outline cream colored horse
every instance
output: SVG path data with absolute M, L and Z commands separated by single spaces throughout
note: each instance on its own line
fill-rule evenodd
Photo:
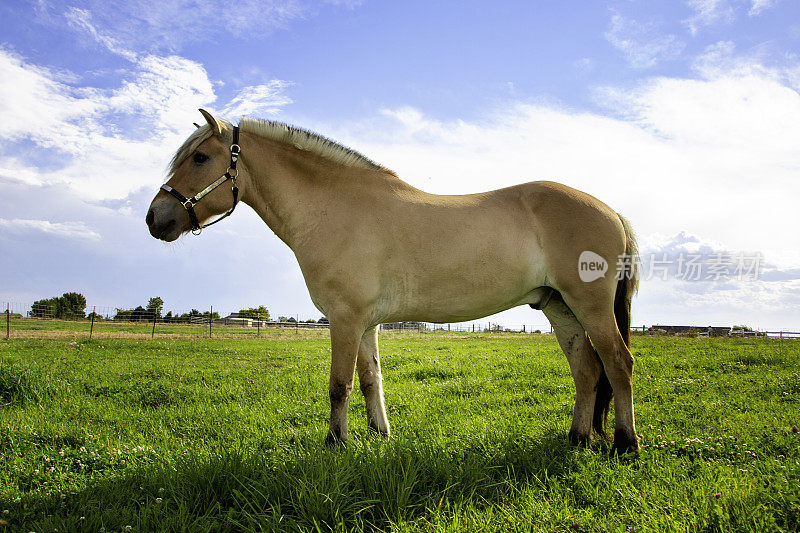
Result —
M 613 394 L 615 401 L 614 449 L 621 452 L 638 450 L 639 445 L 635 427 L 632 388 L 633 358 L 629 349 L 630 301 L 639 281 L 635 263 L 617 259 L 634 256 L 637 245 L 628 222 L 608 206 L 587 194 L 553 182 L 533 182 L 480 194 L 440 196 L 426 193 L 403 182 L 391 171 L 346 148 L 313 133 L 272 122 L 243 118 L 240 126 L 239 195 L 295 253 L 315 306 L 329 318 L 332 350 L 329 390 L 331 406 L 328 443 L 347 439 L 347 411 L 356 368 L 365 399 L 369 426 L 384 435 L 391 432 L 384 404 L 376 329 L 380 323 L 404 321 L 454 322 L 479 318 L 525 303 L 542 310 L 551 323 L 571 368 L 576 388 L 576 401 L 569 437 L 574 444 L 588 444 L 593 427 L 604 438 L 603 423 Z M 231 161 L 232 125 L 201 110 L 207 122 L 190 136 L 172 160 L 168 186 L 186 195 L 198 193 L 223 174 Z M 146 218 L 150 232 L 156 238 L 171 242 L 193 227 L 186 210 L 171 194 L 162 190 L 155 197 Z M 201 222 L 231 209 L 231 188 L 222 185 L 193 206 Z

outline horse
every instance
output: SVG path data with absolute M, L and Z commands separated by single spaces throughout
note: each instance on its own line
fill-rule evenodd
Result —
M 583 192 L 551 181 L 536 181 L 482 193 L 463 195 L 434 195 L 415 188 L 384 167 L 357 152 L 315 133 L 278 122 L 244 117 L 237 127 L 200 109 L 206 123 L 197 127 L 171 159 L 167 181 L 155 196 L 145 217 L 151 236 L 169 242 L 190 231 L 195 233 L 231 214 L 240 200 L 251 207 L 296 256 L 314 305 L 329 319 L 331 350 L 329 389 L 330 421 L 325 443 L 344 443 L 347 439 L 347 412 L 356 369 L 365 400 L 368 427 L 389 437 L 378 344 L 378 330 L 381 323 L 415 321 L 444 323 L 472 320 L 525 304 L 544 312 L 568 361 L 577 393 L 568 439 L 574 445 L 590 445 L 593 429 L 602 440 L 609 441 L 605 426 L 612 398 L 614 402 L 614 431 L 612 453 L 636 452 L 639 448 L 632 395 L 633 357 L 630 350 L 631 300 L 638 287 L 637 242 L 629 222 L 606 204 Z

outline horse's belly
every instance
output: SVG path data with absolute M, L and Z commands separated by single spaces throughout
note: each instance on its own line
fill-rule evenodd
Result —
M 538 288 L 544 284 L 543 270 L 530 261 L 526 263 L 504 268 L 499 266 L 470 271 L 454 271 L 448 270 L 420 272 L 416 275 L 404 274 L 402 283 L 390 283 L 393 289 L 385 300 L 388 321 L 404 321 L 455 322 L 479 318 L 527 303 L 535 303 L 540 299 Z

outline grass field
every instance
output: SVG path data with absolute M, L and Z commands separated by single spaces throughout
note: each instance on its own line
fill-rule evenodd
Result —
M 209 327 L 207 323 L 203 324 L 169 323 L 159 322 L 154 329 L 151 321 L 135 322 L 99 320 L 92 325 L 86 319 L 76 320 L 11 318 L 8 329 L 12 339 L 36 338 L 61 338 L 86 339 L 90 337 L 94 339 L 119 338 L 139 339 L 162 338 L 179 338 L 188 339 L 209 337 Z M 212 324 L 211 333 L 214 338 L 259 338 L 262 334 L 267 335 L 267 330 L 243 326 Z M 3 336 L 6 332 L 6 317 L 0 315 Z M 295 333 L 295 329 L 288 327 L 278 331 Z M 270 329 L 274 334 L 276 329 Z
M 0 531 L 183 531 L 295 530 L 500 531 L 795 531 L 800 529 L 800 435 L 791 429 L 800 422 L 800 341 L 634 337 L 636 422 L 645 447 L 637 456 L 611 457 L 605 444 L 579 450 L 566 444 L 574 391 L 567 364 L 552 335 L 381 334 L 380 343 L 392 437 L 385 441 L 366 430 L 364 403 L 356 386 L 350 409 L 350 443 L 344 448 L 324 448 L 328 412 L 327 377 L 330 355 L 327 332 L 269 332 L 260 339 L 233 339 L 17 338 L 0 344 Z

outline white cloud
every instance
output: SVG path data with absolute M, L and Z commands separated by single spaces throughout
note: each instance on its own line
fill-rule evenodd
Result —
M 693 10 L 694 14 L 683 22 L 694 36 L 702 29 L 706 27 L 732 23 L 736 18 L 736 3 L 743 3 L 743 0 L 687 0 L 686 4 Z M 773 7 L 778 3 L 778 0 L 749 0 L 750 7 L 746 14 L 749 16 L 756 16 Z
M 634 303 L 634 310 L 638 317 L 646 317 L 647 323 L 691 324 L 696 326 L 745 324 L 771 329 L 796 327 L 798 317 L 795 310 L 800 302 L 800 267 L 784 268 L 770 261 L 769 257 L 753 250 L 732 249 L 720 241 L 706 239 L 687 231 L 672 235 L 655 234 L 640 236 L 642 267 L 642 279 L 638 296 Z
M 703 53 L 697 56 L 691 64 L 692 69 L 704 79 L 743 78 L 750 76 L 768 79 L 800 91 L 800 67 L 795 56 L 790 55 L 778 56 L 771 55 L 764 47 L 756 47 L 743 54 L 737 53 L 735 44 L 731 41 L 720 41 L 706 47 Z
M 197 62 L 178 56 L 143 55 L 137 58 L 125 79 L 115 89 L 77 88 L 60 80 L 63 75 L 29 63 L 14 53 L 0 49 L 0 115 L 5 119 L 0 137 L 5 143 L 0 149 L 0 178 L 34 184 L 51 183 L 66 184 L 90 200 L 121 198 L 145 185 L 156 186 L 162 179 L 165 164 L 192 128 L 191 124 L 198 119 L 197 108 L 215 102 L 217 98 L 205 69 Z M 291 101 L 282 91 L 289 83 L 274 80 L 263 85 L 245 88 L 228 107 L 229 111 L 250 112 L 261 109 L 274 114 Z M 14 143 L 31 140 L 37 145 L 36 158 L 21 159 L 16 153 Z
M 752 0 L 752 4 L 748 14 L 754 16 L 759 14 L 765 10 L 774 7 L 778 0 Z
M 135 53 L 123 47 L 116 39 L 100 33 L 92 22 L 92 16 L 90 12 L 86 10 L 73 7 L 67 10 L 64 15 L 70 27 L 81 32 L 87 33 L 96 41 L 104 46 L 110 51 L 126 58 L 131 61 L 135 61 L 138 57 Z
M 367 0 L 324 0 L 324 3 L 329 4 L 336 6 L 343 6 L 347 7 L 351 9 L 358 7 L 366 3 Z
M 672 34 L 666 35 L 659 34 L 655 25 L 651 24 L 645 24 L 626 18 L 616 12 L 612 15 L 610 28 L 605 35 L 606 39 L 616 48 L 624 53 L 629 63 L 636 68 L 649 68 L 664 60 L 674 59 L 679 56 L 685 45 Z
M 292 84 L 290 82 L 274 79 L 265 84 L 245 87 L 238 93 L 222 111 L 225 116 L 232 117 L 237 117 L 245 115 L 252 115 L 261 116 L 278 114 L 283 107 L 292 103 L 292 99 L 283 92 Z
M 221 43 L 228 37 L 266 35 L 277 29 L 286 28 L 293 21 L 309 15 L 310 7 L 300 0 L 273 0 L 269 2 L 258 0 L 241 0 L 231 5 L 212 0 L 180 0 L 173 2 L 165 2 L 158 0 L 121 0 L 114 3 L 113 7 L 103 0 L 77 0 L 75 6 L 64 9 L 60 3 L 41 1 L 36 11 L 40 20 L 50 24 L 61 24 L 65 18 L 74 29 L 92 34 L 101 33 L 100 41 L 107 46 L 111 40 L 115 48 L 153 52 L 160 51 L 177 51 L 189 44 L 201 42 Z M 94 28 L 103 28 L 100 33 Z
M 137 61 L 131 74 L 117 90 L 102 90 L 90 87 L 77 89 L 59 81 L 47 69 L 26 63 L 18 56 L 0 49 L 0 113 L 4 118 L 4 127 L 0 132 L 0 138 L 7 143 L 0 152 L 0 169 L 10 169 L 5 177 L 26 176 L 25 182 L 64 182 L 93 199 L 124 196 L 145 183 L 156 183 L 160 180 L 165 162 L 190 128 L 196 107 L 216 99 L 211 85 L 201 65 L 183 58 L 146 56 Z M 28 138 L 39 146 L 35 157 L 22 162 L 15 156 L 11 143 Z
M 42 233 L 63 238 L 96 241 L 100 241 L 100 235 L 89 227 L 83 222 L 53 222 L 45 220 L 17 219 L 6 219 L 0 218 L 0 227 L 6 235 L 22 235 L 32 233 Z
M 687 0 L 687 4 L 694 11 L 694 15 L 684 21 L 692 34 L 697 34 L 701 28 L 718 24 L 723 24 L 732 22 L 735 18 L 735 12 L 729 0 Z

